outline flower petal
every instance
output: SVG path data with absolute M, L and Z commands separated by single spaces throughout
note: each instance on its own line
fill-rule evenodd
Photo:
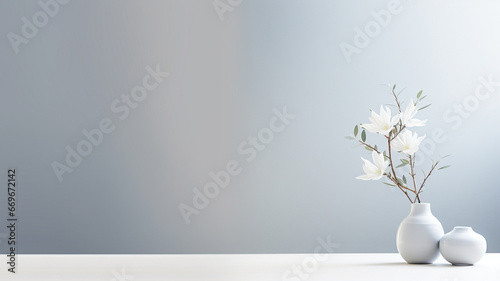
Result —
M 365 180 L 374 180 L 375 178 L 374 176 L 370 175 L 363 175 L 356 177 L 356 179 Z

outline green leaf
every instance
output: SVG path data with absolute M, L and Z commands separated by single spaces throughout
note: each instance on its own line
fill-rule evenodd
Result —
M 364 129 L 361 134 L 361 138 L 364 143 L 366 140 L 366 132 Z
M 440 158 L 442 159 L 446 158 L 450 156 L 451 156 L 451 154 L 447 154 L 449 155 L 446 155 Z
M 418 109 L 418 111 L 422 110 L 430 106 L 432 104 L 429 104 L 425 106 Z
M 395 90 L 396 86 L 396 84 L 394 84 L 392 89 Z
M 398 183 L 401 185 L 406 187 L 406 184 L 401 180 L 403 179 L 397 178 Z
M 419 99 L 423 91 L 421 91 L 423 90 L 419 91 L 417 95 L 417 99 Z
M 404 184 L 405 182 L 405 186 L 407 184 L 407 180 L 405 176 L 406 175 L 403 175 L 403 179 L 402 177 Z
M 356 125 L 354 129 L 354 136 L 356 137 L 358 133 L 358 125 Z
M 378 148 L 376 144 L 374 147 L 377 152 L 378 150 Z
M 354 140 L 356 139 L 351 136 L 345 136 L 346 139 L 350 140 Z
M 447 168 L 451 167 L 451 165 L 447 165 L 447 166 L 440 167 L 438 170 L 446 169 Z
M 407 164 L 409 164 L 409 161 L 406 159 L 400 159 L 400 161 L 406 165 Z
M 370 147 L 366 146 L 365 145 L 365 149 L 367 149 L 369 151 L 373 151 Z
M 396 185 L 384 182 L 382 183 L 389 186 L 391 186 L 395 187 Z
M 399 168 L 403 167 L 407 165 L 406 163 L 403 163 L 399 165 L 395 168 Z

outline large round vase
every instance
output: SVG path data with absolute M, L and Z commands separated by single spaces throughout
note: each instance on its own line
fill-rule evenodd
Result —
M 431 211 L 429 203 L 413 203 L 411 209 L 410 213 L 401 223 L 397 232 L 397 248 L 401 256 L 407 263 L 414 264 L 428 264 L 432 263 L 438 258 L 440 253 L 439 248 L 439 242 L 444 234 L 444 231 L 442 226 L 438 219 L 434 217 Z

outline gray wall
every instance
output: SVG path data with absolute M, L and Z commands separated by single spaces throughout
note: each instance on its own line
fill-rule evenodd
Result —
M 0 77 L 1 167 L 5 183 L 7 168 L 14 167 L 17 172 L 18 253 L 281 253 L 314 251 L 320 240 L 330 238 L 338 252 L 396 252 L 395 235 L 399 222 L 408 214 L 410 205 L 401 192 L 376 181 L 365 182 L 354 179 L 362 173 L 360 157 L 370 157 L 368 152 L 345 139 L 356 123 L 367 122 L 370 108 L 378 110 L 380 104 L 392 102 L 387 83 L 406 89 L 401 98 L 408 100 L 422 89 L 433 106 L 419 113 L 421 119 L 428 119 L 428 126 L 416 131 L 428 135 L 418 157 L 438 159 L 440 155 L 453 154 L 445 162 L 454 166 L 432 175 L 423 196 L 448 232 L 456 225 L 469 225 L 487 238 L 490 253 L 500 251 L 498 168 L 500 164 L 499 132 L 500 86 L 500 4 L 495 1 L 338 1 L 265 0 L 221 1 L 221 18 L 211 1 L 73 1 L 52 6 L 46 24 L 39 1 L 0 1 Z M 170 74 L 144 95 L 140 91 L 148 66 Z M 33 15 L 40 26 L 36 32 L 25 26 L 23 43 L 12 44 L 8 36 L 11 32 L 23 37 L 23 16 L 33 23 Z M 209 172 L 232 171 L 226 188 L 217 187 Z M 102 121 L 105 132 L 91 144 L 81 131 L 98 129 Z M 6 190 L 1 189 L 0 216 L 3 225 L 7 218 Z M 187 224 L 179 208 L 193 207 L 193 197 L 198 205 Z M 68 159 L 74 167 L 68 166 L 66 148 L 79 149 L 87 156 Z M 284 108 L 295 118 L 270 124 Z M 52 165 L 56 162 L 69 167 L 59 180 Z M 141 101 L 127 105 L 120 95 L 130 95 L 132 90 Z M 249 138 L 260 134 L 266 144 L 252 148 Z M 207 187 L 211 198 L 196 198 L 194 189 L 202 191 Z M 5 230 L 0 235 L 0 251 L 7 252 Z M 374 13 L 392 16 L 376 24 Z M 372 34 L 363 40 L 357 32 L 358 27 Z M 344 55 L 341 46 L 356 48 L 351 55 Z M 430 160 L 419 163 L 419 168 L 429 169 Z M 485 88 L 483 79 L 494 81 Z

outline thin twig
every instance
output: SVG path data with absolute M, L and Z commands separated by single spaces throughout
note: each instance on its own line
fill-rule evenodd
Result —
M 395 139 L 406 127 L 406 125 L 402 126 L 400 125 L 399 131 L 398 129 L 395 135 L 394 133 L 394 136 L 391 137 L 391 141 Z
M 397 96 L 394 91 L 394 90 L 393 88 L 392 92 L 396 102 L 398 109 L 400 113 L 402 112 L 399 100 L 398 100 Z
M 409 190 L 413 192 L 412 190 L 406 187 L 402 186 L 398 183 L 398 181 L 391 177 L 387 174 L 386 174 L 389 179 L 404 193 L 411 203 L 413 203 L 411 199 L 406 190 L 403 189 L 405 189 Z
M 414 192 L 416 195 L 415 201 L 418 201 L 418 203 L 422 203 L 421 202 L 419 195 L 419 192 L 417 192 L 417 188 L 416 183 L 414 169 L 415 161 L 415 157 L 413 157 L 410 155 L 409 154 L 410 164 L 411 172 L 410 174 L 412 178 L 414 187 Z
M 439 159 L 437 162 L 433 164 L 428 174 L 427 175 L 424 179 L 416 195 L 420 194 L 422 189 L 424 186 L 428 178 L 429 178 L 433 171 L 438 165 L 440 161 Z
M 361 140 L 360 139 L 356 139 L 359 143 L 368 147 L 378 153 L 381 154 L 381 152 L 365 142 L 364 142 Z M 385 155 L 382 155 L 386 158 L 389 159 L 389 157 Z
M 392 134 L 391 132 L 387 138 L 388 142 L 388 147 L 389 159 L 392 172 L 394 178 L 393 181 L 405 194 L 411 203 L 414 203 L 411 199 L 406 191 L 405 192 L 401 186 L 401 185 L 397 179 L 397 176 L 394 167 L 392 158 L 391 139 L 391 134 Z

